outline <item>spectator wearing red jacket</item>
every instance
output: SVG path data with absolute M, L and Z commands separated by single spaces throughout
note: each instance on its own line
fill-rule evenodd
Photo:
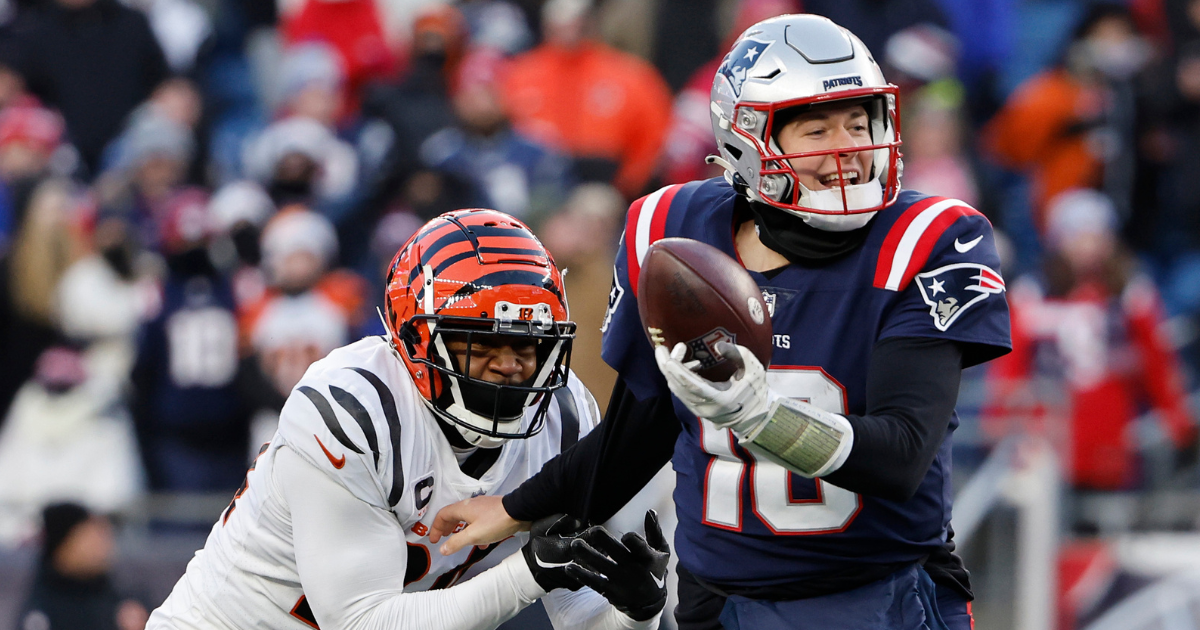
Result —
M 337 51 L 340 63 L 345 75 L 342 98 L 345 105 L 344 114 L 357 111 L 359 90 L 370 80 L 391 76 L 396 70 L 396 53 L 389 47 L 377 5 L 374 0 L 307 0 L 296 15 L 285 17 L 282 26 L 285 41 L 290 45 L 312 42 L 324 42 Z
M 1047 215 L 1048 254 L 1042 281 L 1020 280 L 1008 296 L 1012 310 L 1013 352 L 992 364 L 995 399 L 1009 407 L 992 409 L 992 419 L 1012 410 L 1022 388 L 1039 376 L 1055 384 L 1052 390 L 1065 392 L 1065 411 L 1069 420 L 1069 477 L 1076 489 L 1119 490 L 1139 486 L 1138 448 L 1130 425 L 1149 412 L 1179 451 L 1193 445 L 1197 429 L 1188 405 L 1180 362 L 1163 331 L 1164 319 L 1158 293 L 1150 279 L 1132 269 L 1132 260 L 1115 236 L 1116 214 L 1110 200 L 1100 192 L 1078 188 L 1062 193 L 1050 203 Z

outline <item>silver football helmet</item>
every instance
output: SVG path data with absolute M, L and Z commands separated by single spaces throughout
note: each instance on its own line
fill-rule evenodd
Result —
M 709 160 L 723 165 L 730 182 L 744 183 L 749 197 L 796 215 L 815 228 L 842 232 L 864 226 L 875 213 L 893 204 L 900 189 L 901 166 L 898 87 L 888 83 L 867 48 L 855 35 L 826 18 L 812 15 L 785 15 L 761 21 L 745 31 L 738 39 L 715 75 L 710 100 L 711 119 L 720 155 Z M 781 110 L 841 100 L 862 101 L 870 119 L 871 145 L 853 147 L 853 151 L 874 151 L 871 171 L 864 182 L 821 190 L 810 190 L 799 181 L 789 159 L 847 152 L 845 148 L 785 154 L 775 140 L 775 123 Z

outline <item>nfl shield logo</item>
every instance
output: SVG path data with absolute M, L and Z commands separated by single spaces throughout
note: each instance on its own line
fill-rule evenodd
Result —
M 773 318 L 777 300 L 777 294 L 763 290 L 762 294 L 767 310 L 768 315 Z
M 700 361 L 700 369 L 708 369 L 726 360 L 717 349 L 717 345 L 723 341 L 736 344 L 736 336 L 722 327 L 717 327 L 701 337 L 690 340 L 684 343 L 690 348 L 690 359 Z

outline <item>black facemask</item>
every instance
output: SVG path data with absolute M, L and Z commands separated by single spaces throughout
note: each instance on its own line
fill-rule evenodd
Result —
M 747 213 L 754 219 L 759 238 L 764 245 L 782 255 L 793 263 L 813 265 L 830 263 L 858 248 L 865 240 L 870 230 L 871 222 L 858 229 L 842 232 L 821 230 L 810 226 L 800 218 L 766 204 L 749 200 L 738 195 L 739 209 L 744 217 Z
M 502 389 L 497 392 L 497 388 L 465 379 L 460 379 L 458 383 L 464 404 L 469 410 L 478 414 L 485 418 L 494 418 L 502 422 L 518 421 L 525 412 L 525 400 L 528 396 L 528 392 Z M 437 402 L 448 407 L 454 400 L 448 383 Z
M 133 253 L 130 246 L 123 242 L 106 248 L 101 251 L 101 255 L 114 271 L 123 279 L 128 280 L 132 279 L 134 275 L 133 262 Z
M 311 181 L 305 180 L 275 180 L 270 183 L 267 192 L 278 208 L 295 203 L 305 204 L 309 203 L 313 195 L 313 186 Z
M 217 274 L 207 251 L 204 247 L 194 247 L 184 251 L 171 254 L 166 257 L 166 263 L 169 270 L 174 275 L 187 277 L 196 276 L 211 276 Z
M 239 259 L 246 265 L 256 266 L 261 262 L 260 237 L 260 228 L 250 224 L 243 224 L 235 229 L 230 235 Z

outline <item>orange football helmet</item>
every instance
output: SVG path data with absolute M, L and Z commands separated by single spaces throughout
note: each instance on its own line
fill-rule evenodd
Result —
M 496 210 L 474 209 L 448 212 L 423 225 L 397 253 L 387 274 L 385 323 L 394 346 L 434 415 L 454 425 L 470 445 L 497 447 L 507 439 L 528 438 L 542 429 L 553 391 L 566 385 L 575 324 L 570 322 L 562 275 L 548 252 L 523 222 Z M 446 344 L 447 336 L 467 343 L 469 356 L 471 343 L 495 343 L 496 337 L 535 344 L 537 364 L 532 377 L 519 385 L 502 385 L 471 377 L 466 367 L 457 365 Z M 526 410 L 536 404 L 535 412 L 527 418 Z

